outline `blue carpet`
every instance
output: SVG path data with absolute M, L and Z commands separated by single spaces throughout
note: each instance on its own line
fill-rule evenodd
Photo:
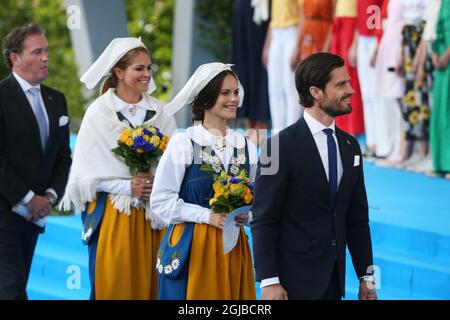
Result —
M 369 205 L 375 268 L 378 281 L 377 290 L 380 299 L 450 299 L 450 181 L 438 178 L 429 178 L 421 175 L 394 169 L 377 167 L 369 163 L 364 163 L 365 176 Z M 40 235 L 33 264 L 28 287 L 29 299 L 87 299 L 89 295 L 89 282 L 87 264 L 87 248 L 81 244 L 81 226 L 80 217 L 49 217 L 45 235 Z M 347 266 L 346 299 L 357 299 L 358 282 L 352 266 L 351 259 L 348 254 Z M 256 283 L 258 298 L 261 293 Z

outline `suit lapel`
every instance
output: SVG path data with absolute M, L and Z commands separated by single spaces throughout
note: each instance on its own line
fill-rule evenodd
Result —
M 339 195 L 348 191 L 350 181 L 351 181 L 350 177 L 351 171 L 353 164 L 353 154 L 351 146 L 351 141 L 344 135 L 340 129 L 336 128 L 336 134 L 338 142 L 340 154 L 342 162 L 343 168 L 343 174 L 339 185 L 337 194 L 336 203 L 339 199 Z
M 19 112 L 24 123 L 26 123 L 33 127 L 34 134 L 29 138 L 34 140 L 33 145 L 41 146 L 41 144 L 39 127 L 34 113 L 32 107 L 29 102 L 25 93 L 20 86 L 20 85 L 12 74 L 10 76 L 10 81 L 12 89 L 11 96 L 11 101 L 15 101 L 14 106 L 15 107 L 20 109 Z M 42 152 L 42 148 L 38 148 L 41 150 Z
M 301 144 L 301 150 L 307 151 L 303 154 L 303 158 L 311 170 L 311 175 L 319 180 L 321 186 L 323 186 L 323 190 L 324 194 L 329 194 L 329 185 L 324 166 L 318 149 L 311 132 L 305 121 L 302 117 L 298 122 L 298 130 L 296 130 L 300 135 L 299 143 Z
M 46 152 L 51 145 L 57 131 L 58 127 L 58 123 L 57 114 L 55 113 L 54 102 L 55 104 L 54 98 L 48 91 L 46 87 L 43 85 L 41 85 L 41 92 L 48 118 L 49 122 L 49 133 L 47 142 L 46 147 Z

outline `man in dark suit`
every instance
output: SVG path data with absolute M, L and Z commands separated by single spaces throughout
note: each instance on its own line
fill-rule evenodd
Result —
M 38 235 L 44 231 L 43 224 L 37 223 L 49 214 L 51 208 L 62 195 L 66 184 L 71 161 L 71 153 L 69 145 L 69 135 L 67 105 L 63 94 L 42 84 L 48 74 L 48 44 L 42 28 L 35 24 L 29 26 L 16 28 L 5 37 L 3 43 L 3 51 L 5 62 L 12 70 L 12 74 L 0 82 L 0 299 L 27 299 L 26 288 L 33 255 Z
M 268 141 L 266 154 L 270 154 L 270 158 L 261 157 L 257 172 L 254 204 L 252 210 L 254 219 L 251 224 L 256 275 L 261 284 L 262 299 L 324 299 L 339 300 L 345 293 L 345 270 L 346 244 L 349 249 L 357 275 L 360 279 L 359 299 L 376 299 L 372 269 L 372 250 L 368 218 L 368 207 L 359 144 L 355 138 L 335 126 L 334 117 L 351 112 L 350 97 L 354 92 L 349 83 L 350 79 L 342 59 L 338 56 L 326 53 L 319 53 L 310 56 L 301 63 L 296 71 L 296 85 L 300 98 L 300 102 L 305 108 L 304 116 L 294 124 L 285 129 Z M 278 172 L 269 172 L 276 167 Z

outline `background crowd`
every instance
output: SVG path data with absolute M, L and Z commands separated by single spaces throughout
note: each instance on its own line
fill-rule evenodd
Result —
M 448 102 L 450 46 L 449 1 L 431 0 L 289 0 L 256 1 L 237 0 L 234 5 L 233 18 L 233 53 L 232 62 L 236 64 L 236 71 L 248 91 L 241 117 L 245 119 L 246 128 L 272 128 L 277 131 L 287 127 L 300 117 L 302 110 L 298 105 L 292 76 L 296 65 L 312 53 L 325 51 L 341 55 L 345 60 L 355 94 L 351 98 L 353 111 L 350 115 L 341 116 L 336 119 L 337 126 L 354 135 L 365 134 L 365 154 L 367 161 L 373 161 L 376 165 L 396 167 L 433 176 L 441 176 L 450 179 L 449 129 L 449 106 Z

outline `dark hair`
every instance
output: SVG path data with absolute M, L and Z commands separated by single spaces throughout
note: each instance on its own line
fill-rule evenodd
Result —
M 204 121 L 205 111 L 212 108 L 216 102 L 219 96 L 220 92 L 224 79 L 227 75 L 231 75 L 237 79 L 236 75 L 233 71 L 229 70 L 225 70 L 216 75 L 213 79 L 209 81 L 207 85 L 202 89 L 191 104 L 192 112 L 192 121 Z
M 22 54 L 24 47 L 24 43 L 27 37 L 34 35 L 44 35 L 45 33 L 44 29 L 37 24 L 28 24 L 30 25 L 17 27 L 7 34 L 3 41 L 3 54 L 4 62 L 7 67 L 11 68 L 13 67 L 12 62 L 10 58 L 10 54 L 13 53 Z
M 118 68 L 124 70 L 131 65 L 133 59 L 138 52 L 142 52 L 146 53 L 150 56 L 148 49 L 144 47 L 137 47 L 127 52 L 112 68 L 107 78 L 103 81 L 99 91 L 99 95 L 103 95 L 109 88 L 117 88 L 118 80 L 113 69 Z
M 306 108 L 312 107 L 314 103 L 314 99 L 309 90 L 311 86 L 314 86 L 324 90 L 331 77 L 331 73 L 334 69 L 345 66 L 344 60 L 339 56 L 328 53 L 322 52 L 320 53 L 312 54 L 300 63 L 295 73 L 295 83 L 300 99 L 300 104 Z

